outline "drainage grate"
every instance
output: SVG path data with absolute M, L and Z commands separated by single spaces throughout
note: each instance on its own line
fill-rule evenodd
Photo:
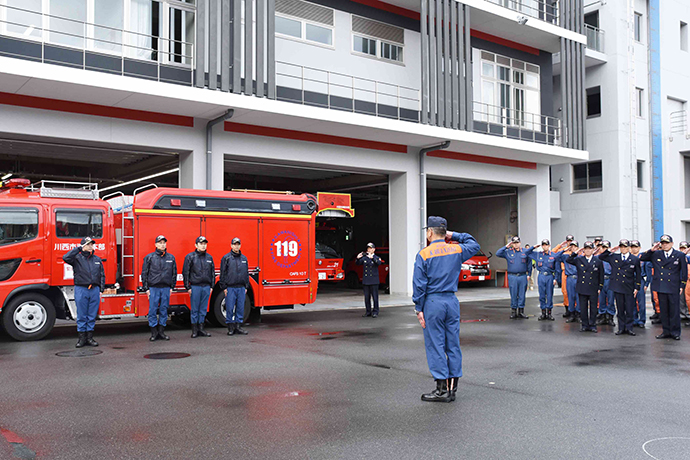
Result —
M 144 358 L 149 359 L 159 359 L 157 360 L 166 359 L 178 359 L 185 358 L 191 355 L 187 353 L 175 352 L 163 352 L 161 353 L 156 353 L 145 355 Z
M 75 350 L 60 352 L 56 353 L 57 356 L 64 357 L 85 357 L 98 355 L 104 353 L 99 350 L 88 349 L 86 350 Z

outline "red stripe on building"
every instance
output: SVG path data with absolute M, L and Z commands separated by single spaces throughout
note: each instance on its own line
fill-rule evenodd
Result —
M 405 145 L 381 142 L 356 139 L 344 137 L 299 131 L 228 122 L 225 122 L 224 131 L 239 133 L 303 141 L 368 149 L 403 153 L 407 153 L 407 146 Z
M 505 39 L 489 34 L 472 29 L 471 30 L 471 36 L 488 41 L 504 46 L 525 52 L 531 54 L 539 56 L 540 50 L 535 48 Z
M 78 102 L 53 99 L 9 93 L 0 92 L 0 104 L 64 112 L 131 120 L 164 124 L 187 127 L 194 127 L 194 122 L 193 117 L 184 116 L 114 107 Z
M 393 13 L 402 16 L 416 20 L 420 20 L 420 13 L 415 11 L 400 7 L 387 3 L 383 2 L 379 0 L 351 0 L 357 3 L 363 4 L 377 9 Z
M 428 156 L 441 158 L 489 164 L 512 167 L 537 170 L 537 165 L 536 163 L 492 157 L 448 151 L 446 150 L 438 150 L 426 153 Z

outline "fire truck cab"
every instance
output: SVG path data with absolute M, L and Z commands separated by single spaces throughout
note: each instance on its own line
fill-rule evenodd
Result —
M 99 200 L 97 188 L 89 184 L 69 184 L 73 189 L 44 181 L 35 187 L 22 179 L 12 179 L 0 187 L 0 323 L 12 338 L 23 341 L 41 339 L 51 332 L 56 319 L 76 319 L 72 267 L 62 261 L 62 256 L 88 235 L 95 240 L 96 252 L 103 260 L 106 277 L 106 289 L 101 298 L 99 320 L 147 316 L 148 300 L 141 287 L 140 274 L 144 256 L 154 250 L 155 237 L 163 233 L 168 239 L 167 250 L 177 258 L 178 279 L 170 301 L 173 318 L 183 318 L 189 310 L 189 295 L 184 289 L 181 275 L 185 255 L 195 250 L 194 241 L 201 234 L 209 240 L 208 252 L 213 256 L 217 274 L 210 301 L 208 318 L 217 325 L 225 321 L 224 293 L 217 284 L 221 258 L 231 250 L 230 243 L 235 235 L 242 240 L 242 253 L 247 256 L 250 267 L 250 288 L 247 293 L 245 319 L 258 314 L 258 309 L 292 308 L 296 304 L 312 303 L 316 297 L 318 278 L 315 267 L 315 218 L 318 206 L 315 197 L 305 194 L 240 191 L 221 191 L 151 188 L 127 197 L 120 193 Z

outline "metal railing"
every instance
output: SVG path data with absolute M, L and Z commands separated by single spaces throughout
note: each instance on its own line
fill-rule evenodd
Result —
M 681 109 L 681 111 L 670 112 L 670 141 L 674 141 L 674 137 L 684 137 L 690 140 L 690 134 L 688 130 L 688 118 L 687 111 Z
M 332 109 L 344 110 L 407 121 L 419 121 L 420 107 L 420 90 L 355 76 L 308 67 L 276 60 L 276 86 L 284 89 L 283 94 L 276 88 L 277 99 Z M 298 93 L 298 97 L 290 97 L 284 93 L 291 91 Z
M 560 26 L 559 0 L 484 0 L 521 13 L 529 18 L 535 18 L 553 24 Z
M 585 24 L 585 34 L 587 38 L 587 47 L 593 50 L 600 52 L 604 52 L 604 31 L 596 27 L 592 26 L 588 24 Z
M 551 145 L 561 145 L 562 133 L 561 120 L 557 118 L 488 104 L 474 101 L 473 110 L 473 132 L 494 135 L 515 139 Z
M 122 75 L 128 74 L 125 68 L 125 58 L 157 65 L 157 81 L 168 81 L 161 77 L 161 65 L 171 66 L 189 70 L 194 68 L 194 47 L 193 43 L 97 24 L 7 5 L 0 4 L 0 35 L 6 36 L 30 42 L 40 43 L 41 47 L 40 61 L 46 63 L 62 62 L 46 57 L 46 45 L 68 49 L 75 49 L 82 52 L 81 68 L 86 69 L 101 69 L 87 63 L 87 52 L 118 58 L 120 62 L 119 70 L 107 69 L 112 72 L 118 72 Z M 3 51 L 5 55 L 24 57 L 24 55 Z M 193 85 L 193 76 L 190 71 L 190 85 Z

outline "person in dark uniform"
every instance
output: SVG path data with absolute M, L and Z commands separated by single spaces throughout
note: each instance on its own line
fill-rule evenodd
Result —
M 687 248 L 683 251 L 686 255 L 686 258 L 688 266 L 688 282 L 690 282 L 690 243 Z M 684 292 L 684 296 L 686 301 L 686 307 L 690 309 L 690 287 L 686 282 L 686 287 Z M 686 322 L 685 325 L 690 327 L 690 322 Z M 690 312 L 688 316 L 690 317 Z M 690 320 L 690 318 L 686 319 Z M 683 296 L 683 294 L 680 295 Z
M 85 237 L 81 240 L 81 244 L 68 252 L 63 257 L 63 261 L 73 267 L 74 279 L 74 292 L 77 311 L 77 328 L 79 337 L 76 347 L 80 348 L 86 345 L 95 347 L 99 344 L 92 338 L 100 302 L 100 298 L 105 288 L 105 278 L 104 269 L 101 258 L 95 255 L 94 242 L 91 237 Z
M 618 312 L 618 330 L 615 335 L 627 334 L 632 336 L 636 335 L 633 329 L 634 321 L 635 299 L 638 292 L 642 289 L 641 282 L 641 268 L 639 258 L 630 253 L 630 242 L 626 239 L 621 239 L 618 246 L 609 251 L 607 247 L 599 256 L 600 260 L 605 263 L 609 263 L 611 267 L 611 275 L 609 287 L 611 292 L 615 294 L 615 302 Z M 614 253 L 620 249 L 620 254 Z
M 663 330 L 662 334 L 656 336 L 657 339 L 673 338 L 675 340 L 680 340 L 681 326 L 679 310 L 681 294 L 684 290 L 687 282 L 687 260 L 684 253 L 673 249 L 673 238 L 665 233 L 653 247 L 641 255 L 641 261 L 652 261 L 654 273 L 652 283 L 652 289 L 656 290 L 658 294 L 661 321 Z
M 244 311 L 246 294 L 250 284 L 248 270 L 248 260 L 246 256 L 241 253 L 241 241 L 238 237 L 234 237 L 231 242 L 231 251 L 224 256 L 221 261 L 219 286 L 225 291 L 226 322 L 228 330 L 227 335 L 231 336 L 236 334 L 247 335 L 248 331 L 244 330 L 241 326 L 244 319 Z
M 566 260 L 567 264 L 574 265 L 577 269 L 577 284 L 575 289 L 578 294 L 578 299 L 580 307 L 581 327 L 581 332 L 598 332 L 595 323 L 597 311 L 597 299 L 604 282 L 604 271 L 602 261 L 593 257 L 594 245 L 592 241 L 586 241 L 581 250 L 576 253 L 571 254 Z
M 183 280 L 185 288 L 190 294 L 191 324 L 192 322 L 192 339 L 199 336 L 206 337 L 211 337 L 210 333 L 206 332 L 204 328 L 206 313 L 207 315 L 210 294 L 215 282 L 215 267 L 213 259 L 211 255 L 206 252 L 208 241 L 204 236 L 199 236 L 195 241 L 196 250 L 186 255 L 183 266 Z
M 604 285 L 599 295 L 598 302 L 598 308 L 597 325 L 608 325 L 615 326 L 614 317 L 616 311 L 614 302 L 615 298 L 614 292 L 609 289 L 610 279 L 612 275 L 612 266 L 607 262 L 603 260 L 604 272 Z M 602 240 L 596 248 L 595 247 L 594 257 L 598 258 L 602 252 L 611 248 L 611 243 L 607 240 Z
M 570 243 L 576 240 L 573 235 L 570 234 L 566 236 L 565 241 L 557 245 L 553 250 L 554 253 L 558 254 L 556 267 L 558 284 L 562 291 L 563 299 L 563 305 L 565 308 L 565 312 L 562 316 L 569 319 L 570 315 L 569 303 L 570 297 L 568 293 L 567 278 L 564 265 L 565 265 L 564 259 L 559 257 L 563 251 L 569 251 Z
M 448 232 L 446 219 L 430 215 L 426 232 L 427 240 L 432 242 L 417 254 L 414 267 L 413 286 L 413 300 L 418 321 L 423 328 L 427 360 L 430 371 L 436 382 L 436 389 L 429 393 L 421 396 L 422 401 L 437 402 L 449 402 L 455 400 L 459 378 L 462 377 L 462 356 L 459 340 L 460 308 L 456 294 L 462 263 L 474 256 L 481 248 L 472 236 L 466 233 Z M 446 244 L 447 238 L 460 244 Z
M 634 313 L 634 327 L 645 328 L 646 318 L 646 291 L 651 282 L 651 268 L 647 269 L 647 265 L 652 265 L 648 262 L 644 262 L 640 261 L 642 280 L 641 287 L 637 292 Z M 637 240 L 630 240 L 630 250 L 632 256 L 639 257 L 641 246 L 640 242 Z
M 526 319 L 528 318 L 524 313 L 527 284 L 528 271 L 533 267 L 529 255 L 534 251 L 534 247 L 522 251 L 521 242 L 519 236 L 514 236 L 508 244 L 504 247 L 499 248 L 496 252 L 496 256 L 507 259 L 507 269 L 508 283 L 511 300 L 511 319 Z
M 364 293 L 366 311 L 363 316 L 377 318 L 379 313 L 379 302 L 378 291 L 380 281 L 378 267 L 383 261 L 380 257 L 375 254 L 375 245 L 370 242 L 367 246 L 366 252 L 361 252 L 357 255 L 356 264 L 363 266 L 363 275 L 362 282 Z M 373 311 L 371 303 L 373 297 Z
M 536 269 L 539 273 L 538 280 L 538 285 L 541 315 L 538 319 L 539 321 L 548 320 L 553 321 L 552 311 L 553 307 L 553 294 L 556 281 L 555 277 L 556 273 L 557 255 L 550 251 L 550 242 L 547 238 L 541 241 L 541 251 L 535 251 L 530 253 L 529 257 L 535 261 Z
M 158 235 L 155 240 L 155 251 L 145 256 L 143 263 L 141 278 L 143 287 L 149 300 L 149 307 L 148 320 L 151 331 L 150 341 L 160 340 L 170 340 L 164 331 L 167 323 L 170 296 L 177 281 L 177 269 L 175 256 L 167 252 L 167 240 L 164 235 Z
M 688 304 L 686 300 L 686 296 L 687 288 L 680 296 L 680 314 L 681 320 L 686 320 L 690 319 L 688 315 Z M 688 241 L 682 241 L 679 243 L 678 250 L 683 253 L 687 255 L 688 249 Z

